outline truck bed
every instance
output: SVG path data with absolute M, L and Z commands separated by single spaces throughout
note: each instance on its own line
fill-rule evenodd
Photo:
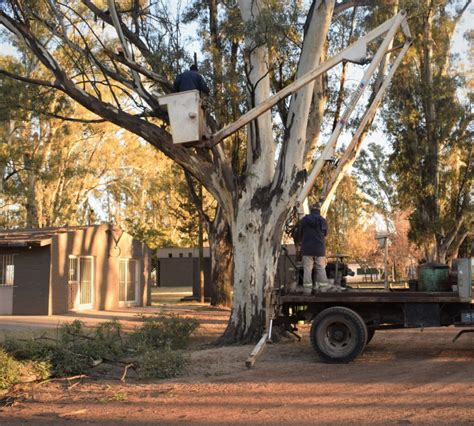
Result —
M 458 293 L 454 292 L 424 292 L 402 291 L 398 290 L 394 291 L 379 290 L 349 289 L 347 291 L 341 292 L 331 292 L 317 293 L 313 295 L 297 294 L 290 294 L 280 295 L 278 299 L 280 304 L 290 303 L 303 304 L 307 304 L 324 302 L 351 303 L 446 303 L 470 303 L 472 300 L 464 300 L 459 297 Z

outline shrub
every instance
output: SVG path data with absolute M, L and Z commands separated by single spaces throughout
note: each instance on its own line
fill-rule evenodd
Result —
M 4 390 L 9 388 L 16 383 L 23 381 L 30 381 L 43 380 L 49 377 L 51 367 L 48 362 L 33 361 L 23 362 L 18 361 L 11 355 L 6 352 L 2 349 L 0 349 L 0 390 Z
M 37 361 L 33 362 L 28 362 L 24 364 L 28 372 L 33 376 L 34 376 L 35 380 L 45 380 L 51 376 L 52 368 L 51 363 L 47 361 Z
M 125 353 L 121 336 L 121 327 L 118 321 L 103 322 L 89 332 L 83 322 L 77 320 L 70 323 L 63 324 L 59 327 L 56 341 L 39 337 L 28 340 L 17 340 L 8 338 L 3 344 L 3 348 L 17 359 L 47 362 L 55 376 L 59 377 L 86 373 L 93 365 L 95 361 L 104 359 L 111 360 L 116 360 Z
M 183 318 L 173 315 L 171 316 L 157 315 L 155 316 L 142 316 L 143 324 L 134 331 L 129 340 L 129 344 L 138 350 L 146 351 L 151 348 L 159 349 L 163 348 L 178 349 L 182 349 L 187 346 L 191 333 L 200 325 L 196 319 Z
M 140 360 L 139 376 L 146 378 L 157 378 L 162 379 L 178 377 L 185 372 L 189 364 L 189 360 L 182 352 L 174 351 L 169 348 L 164 348 L 158 351 L 152 350 L 145 351 Z
M 102 323 L 89 332 L 82 321 L 76 320 L 71 323 L 63 324 L 58 331 L 58 343 L 51 360 L 54 367 L 54 375 L 61 376 L 79 374 L 84 374 L 92 367 L 95 361 L 106 359 L 114 361 L 124 354 L 124 349 L 121 334 L 121 326 L 119 322 L 115 320 Z
M 97 344 L 95 349 L 102 358 L 113 359 L 117 359 L 124 355 L 124 346 L 121 334 L 122 328 L 120 322 L 114 319 L 114 320 L 102 323 L 97 326 L 95 330 L 94 342 Z
M 18 360 L 49 360 L 54 352 L 55 348 L 55 343 L 44 340 L 40 337 L 34 338 L 27 340 L 19 340 L 8 337 L 2 345 L 4 350 L 15 357 Z
M 7 389 L 15 383 L 16 383 L 20 375 L 20 363 L 11 356 L 4 351 L 5 350 L 0 349 L 0 390 Z

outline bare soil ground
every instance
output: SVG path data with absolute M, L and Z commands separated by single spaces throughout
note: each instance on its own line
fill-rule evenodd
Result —
M 0 410 L 0 425 L 33 424 L 66 424 L 70 425 L 89 424 L 111 425 L 122 424 L 280 424 L 339 424 L 343 423 L 364 424 L 474 424 L 474 334 L 467 334 L 454 343 L 450 342 L 458 330 L 451 328 L 378 332 L 361 357 L 349 365 L 329 365 L 321 363 L 310 346 L 307 327 L 302 327 L 303 339 L 300 343 L 293 339 L 270 345 L 252 370 L 248 370 L 244 364 L 252 346 L 216 347 L 209 344 L 223 331 L 230 312 L 199 305 L 163 305 L 160 309 L 199 319 L 202 324 L 189 350 L 192 362 L 188 376 L 170 380 L 139 382 L 129 375 L 125 384 L 117 380 L 54 381 L 26 389 L 24 397 L 14 406 Z

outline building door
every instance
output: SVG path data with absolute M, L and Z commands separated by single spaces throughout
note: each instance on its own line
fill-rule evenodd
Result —
M 81 308 L 92 308 L 92 299 L 93 277 L 93 271 L 92 258 L 88 257 L 80 257 L 79 292 L 80 303 L 79 304 Z
M 74 296 L 73 309 L 92 309 L 93 305 L 93 289 L 94 285 L 93 274 L 93 257 L 87 256 L 69 256 L 69 278 L 70 290 Z
M 137 300 L 137 261 L 130 259 L 119 259 L 119 304 L 123 306 L 132 305 L 136 304 Z
M 14 274 L 14 254 L 0 254 L 0 315 L 11 315 L 13 311 L 13 296 Z

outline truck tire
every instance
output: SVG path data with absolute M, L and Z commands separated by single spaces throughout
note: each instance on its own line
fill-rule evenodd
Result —
M 354 360 L 364 349 L 367 343 L 368 331 L 363 319 L 354 311 L 345 307 L 332 307 L 324 310 L 317 315 L 313 320 L 310 334 L 312 346 L 318 354 L 322 361 L 328 363 L 348 363 Z

